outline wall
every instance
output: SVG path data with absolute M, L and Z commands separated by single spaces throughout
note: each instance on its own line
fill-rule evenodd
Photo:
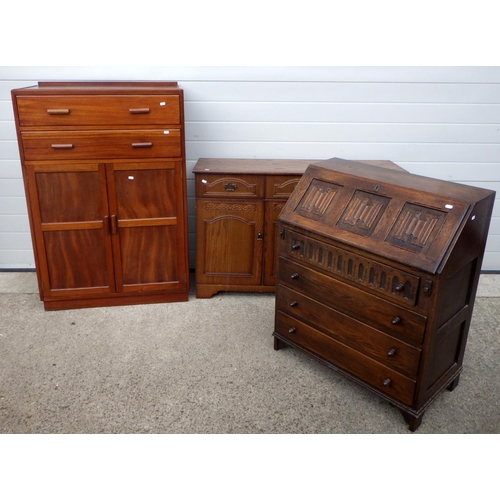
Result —
M 199 157 L 288 158 L 319 160 L 334 157 L 350 159 L 388 159 L 417 174 L 480 186 L 500 192 L 500 67 L 170 67 L 0 67 L 0 269 L 31 269 L 34 265 L 10 96 L 10 89 L 36 84 L 38 80 L 177 80 L 185 92 L 186 137 L 191 268 L 194 266 L 195 237 L 194 230 L 194 188 L 192 170 Z M 500 271 L 500 205 L 497 198 L 482 271 Z

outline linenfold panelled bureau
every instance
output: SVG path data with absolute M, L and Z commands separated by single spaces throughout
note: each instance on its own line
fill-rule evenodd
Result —
M 279 216 L 278 229 L 278 275 L 274 338 L 276 351 L 285 344 L 297 348 L 383 397 L 400 410 L 412 431 L 419 427 L 425 410 L 444 389 L 455 389 L 459 380 L 493 205 L 495 192 L 487 190 L 335 158 L 309 166 Z
M 188 300 L 189 288 L 187 241 L 187 210 L 184 133 L 183 92 L 175 82 L 42 82 L 35 86 L 12 91 L 12 96 L 40 295 L 46 310 Z

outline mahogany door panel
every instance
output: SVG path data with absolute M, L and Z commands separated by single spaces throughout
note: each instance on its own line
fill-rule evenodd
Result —
M 178 271 L 185 268 L 185 253 L 182 243 L 184 239 L 184 221 L 178 219 L 177 214 L 183 213 L 183 199 L 176 194 L 182 190 L 181 181 L 182 162 L 174 161 L 155 162 L 126 162 L 107 165 L 107 179 L 110 207 L 111 227 L 114 255 L 116 262 L 116 279 L 118 291 L 128 291 L 167 290 L 173 288 L 178 288 L 180 284 L 187 286 L 187 275 Z
M 264 201 L 197 200 L 197 244 L 201 250 L 198 256 L 197 267 L 203 271 L 197 275 L 200 283 L 219 283 L 222 279 L 225 284 L 236 284 L 257 285 L 261 283 L 262 265 L 264 205 Z
M 115 291 L 111 243 L 109 238 L 108 209 L 104 166 L 96 164 L 67 165 L 61 162 L 49 165 L 28 164 L 27 169 L 30 203 L 32 208 L 35 231 L 35 243 L 40 259 L 40 271 L 45 296 L 53 296 L 66 295 L 70 292 L 78 295 L 107 293 Z

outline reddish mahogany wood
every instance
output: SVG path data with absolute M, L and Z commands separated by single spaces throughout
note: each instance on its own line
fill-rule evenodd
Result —
M 34 87 L 13 90 L 12 94 L 40 293 L 46 309 L 59 309 L 187 300 L 189 288 L 187 245 L 187 212 L 185 170 L 183 92 L 174 82 L 46 82 Z
M 337 370 L 386 399 L 401 410 L 412 432 L 417 429 L 427 408 L 444 389 L 453 390 L 458 384 L 495 195 L 493 191 L 419 176 L 358 162 L 333 159 L 309 166 L 279 216 L 279 253 L 275 332 L 275 350 L 286 344 L 300 349 L 330 367 Z

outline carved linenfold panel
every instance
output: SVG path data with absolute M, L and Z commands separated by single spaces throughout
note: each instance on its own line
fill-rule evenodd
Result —
M 356 191 L 347 206 L 337 224 L 341 228 L 359 234 L 370 236 L 375 228 L 390 200 L 389 198 L 361 191 Z
M 286 244 L 287 254 L 297 260 L 305 262 L 312 266 L 376 292 L 382 296 L 389 296 L 406 304 L 415 305 L 420 281 L 418 277 L 372 260 L 357 255 L 336 247 L 295 233 L 291 231 L 286 231 Z
M 297 207 L 295 211 L 304 217 L 316 219 L 321 218 L 325 213 L 330 204 L 341 187 L 332 183 L 321 181 L 315 179 L 311 183 Z
M 234 212 L 255 212 L 257 208 L 256 204 L 248 203 L 238 203 L 216 202 L 206 202 L 204 205 L 205 210 L 211 211 Z
M 444 222 L 446 217 L 446 213 L 427 207 L 406 203 L 389 234 L 386 240 L 389 244 L 419 253 L 425 253 L 429 248 Z

